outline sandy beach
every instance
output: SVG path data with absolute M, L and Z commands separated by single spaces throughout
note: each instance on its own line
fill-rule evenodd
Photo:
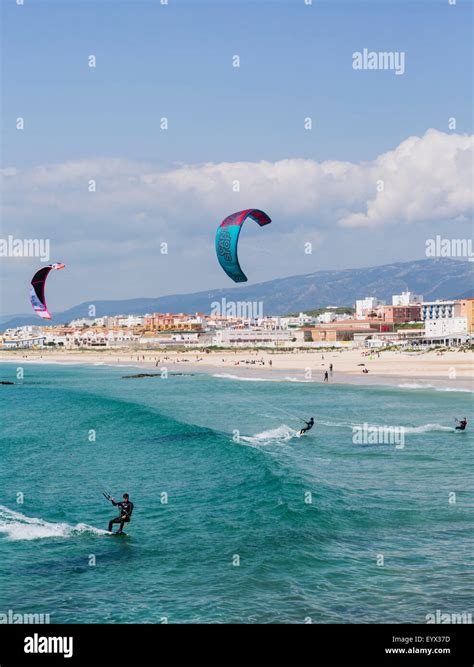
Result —
M 144 351 L 128 350 L 42 350 L 1 351 L 0 361 L 31 363 L 98 364 L 115 365 L 140 369 L 146 372 L 166 370 L 173 372 L 187 370 L 191 372 L 222 372 L 242 377 L 323 382 L 325 371 L 329 374 L 328 383 L 349 383 L 392 384 L 418 381 L 455 389 L 474 389 L 474 356 L 472 352 L 450 351 L 441 353 L 434 351 L 408 352 L 388 351 L 376 352 L 348 349 L 321 351 L 309 351 L 281 352 L 274 350 L 265 351 L 244 349 L 203 352 L 191 351 L 186 352 L 151 350 Z M 330 373 L 330 364 L 334 369 Z

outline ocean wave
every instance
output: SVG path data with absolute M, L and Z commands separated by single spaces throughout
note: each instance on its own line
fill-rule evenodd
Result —
M 239 376 L 226 373 L 216 373 L 211 375 L 212 377 L 242 381 L 255 382 L 278 382 L 279 380 L 272 378 L 255 378 Z
M 286 376 L 284 379 L 284 381 L 299 383 L 312 383 L 315 381 L 313 380 L 305 379 L 301 379 L 296 377 L 292 377 Z
M 51 523 L 39 518 L 29 517 L 6 507 L 0 505 L 0 534 L 5 535 L 7 540 L 12 541 L 31 540 L 49 538 L 67 538 L 84 533 L 100 535 L 108 534 L 108 532 L 83 523 L 76 524 L 75 526 L 65 523 Z
M 85 365 L 89 365 L 84 361 L 75 361 L 65 360 L 57 361 L 59 360 L 41 359 L 29 359 L 17 357 L 12 357 L 10 358 L 0 358 L 0 362 L 5 363 L 14 363 L 24 365 L 28 364 L 49 365 L 68 366 Z
M 469 389 L 465 388 L 451 388 L 447 387 L 449 388 L 436 388 L 437 391 L 453 392 L 470 393 L 474 393 L 474 390 Z
M 474 393 L 474 390 L 469 389 L 465 388 L 443 387 L 438 387 L 434 385 L 430 384 L 410 383 L 403 383 L 398 385 L 399 388 L 412 389 L 432 389 L 436 391 L 453 392 L 470 393 Z
M 302 383 L 313 383 L 316 381 L 307 379 L 295 377 L 288 376 L 277 378 L 249 377 L 235 375 L 227 373 L 213 373 L 212 377 L 235 380 L 253 382 L 270 382 L 281 383 L 285 382 Z

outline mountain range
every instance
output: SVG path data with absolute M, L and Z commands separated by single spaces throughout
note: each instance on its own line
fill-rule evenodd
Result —
M 280 315 L 328 306 L 352 306 L 356 300 L 372 295 L 391 304 L 391 296 L 407 290 L 423 295 L 425 300 L 457 298 L 466 298 L 474 295 L 474 263 L 446 258 L 437 258 L 395 263 L 375 267 L 316 272 L 308 274 L 275 279 L 258 284 L 152 298 L 137 298 L 122 300 L 87 301 L 62 312 L 55 313 L 50 325 L 64 323 L 78 318 L 89 317 L 89 307 L 92 302 L 96 309 L 96 316 L 161 312 L 210 312 L 212 303 L 223 299 L 234 302 L 243 301 L 262 302 L 265 315 Z M 31 324 L 40 324 L 40 320 L 33 314 L 27 315 L 2 316 L 0 323 L 3 329 Z

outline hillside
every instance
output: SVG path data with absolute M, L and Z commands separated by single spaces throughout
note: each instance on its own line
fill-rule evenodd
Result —
M 224 298 L 230 301 L 262 301 L 265 314 L 280 315 L 331 306 L 352 306 L 357 299 L 374 296 L 391 303 L 391 295 L 407 290 L 422 294 L 425 300 L 474 296 L 474 263 L 443 258 L 434 260 L 427 259 L 366 268 L 325 271 L 276 279 L 258 284 L 185 294 L 172 295 L 155 298 L 137 298 L 125 300 L 110 300 L 97 301 L 91 297 L 91 301 L 82 303 L 68 310 L 55 314 L 52 324 L 65 323 L 78 317 L 88 317 L 88 309 L 91 302 L 96 306 L 96 316 L 123 314 L 135 314 L 155 312 L 210 312 L 212 302 L 219 301 Z M 2 328 L 41 323 L 33 313 L 23 316 L 3 317 Z

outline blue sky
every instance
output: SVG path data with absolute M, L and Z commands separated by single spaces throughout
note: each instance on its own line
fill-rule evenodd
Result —
M 61 255 L 52 257 L 77 267 L 57 294 L 57 308 L 92 298 L 151 296 L 225 286 L 229 282 L 211 257 L 215 227 L 230 211 L 260 205 L 251 165 L 264 161 L 272 165 L 284 160 L 370 164 L 413 136 L 423 137 L 430 127 L 449 135 L 448 118 L 455 116 L 458 136 L 472 133 L 472 3 L 460 0 L 452 7 L 447 0 L 404 1 L 315 0 L 307 7 L 303 0 L 170 1 L 165 7 L 159 1 L 25 0 L 23 7 L 3 0 L 2 167 L 17 170 L 5 186 L 2 235 L 48 237 Z M 264 253 L 258 254 L 258 243 L 267 230 L 249 230 L 241 240 L 249 244 L 247 272 L 254 281 L 330 268 L 337 269 L 423 257 L 423 241 L 431 234 L 466 235 L 468 214 L 464 200 L 455 207 L 436 211 L 432 204 L 401 234 L 394 216 L 375 215 L 373 224 L 349 225 L 343 222 L 349 215 L 365 209 L 368 198 L 362 181 L 358 192 L 349 195 L 343 186 L 338 210 L 336 191 L 327 202 L 320 194 L 292 214 L 291 199 L 300 196 L 289 187 L 271 213 L 275 222 Z M 56 178 L 69 165 L 73 174 L 110 179 L 106 190 L 113 201 L 113 186 L 123 191 L 115 171 L 104 163 L 121 159 L 120 176 L 168 173 L 183 167 L 247 163 L 252 201 L 247 201 L 244 193 L 201 205 L 195 189 L 207 190 L 205 180 L 178 182 L 176 198 L 162 206 L 139 194 L 127 214 L 102 202 L 96 214 L 78 201 L 74 177 Z M 376 51 L 404 51 L 407 71 L 400 77 L 389 71 L 353 71 L 352 54 L 365 48 Z M 39 263 L 34 259 L 1 259 L 10 288 L 3 295 L 5 312 L 23 312 L 26 304 L 20 279 Z M 163 239 L 168 232 L 173 250 L 165 265 L 153 255 L 149 239 Z M 426 140 L 425 159 L 443 160 L 446 146 Z M 110 275 L 117 262 L 133 276 L 118 289 Z M 269 185 L 275 177 L 273 172 L 262 175 L 262 200 L 272 208 Z M 309 259 L 300 255 L 304 240 L 312 240 L 318 248 Z M 44 183 L 33 176 L 39 167 L 53 170 Z M 89 276 L 98 255 L 103 257 L 95 281 Z M 25 131 L 14 129 L 17 116 L 25 117 Z M 314 129 L 305 132 L 302 119 L 311 116 Z M 160 117 L 169 119 L 169 131 L 159 131 Z M 86 65 L 90 53 L 98 58 L 95 70 Z M 232 68 L 232 55 L 240 55 L 241 67 Z M 445 179 L 460 180 L 457 173 L 450 170 Z M 189 195 L 189 215 L 180 206 Z M 320 190 L 327 182 L 327 176 L 313 186 Z M 426 191 L 436 192 L 436 183 L 427 183 Z M 78 248 L 81 228 L 85 247 Z M 109 239 L 110 257 L 103 253 Z M 136 220 L 135 235 L 127 234 Z M 459 162 L 453 152 L 453 168 Z

